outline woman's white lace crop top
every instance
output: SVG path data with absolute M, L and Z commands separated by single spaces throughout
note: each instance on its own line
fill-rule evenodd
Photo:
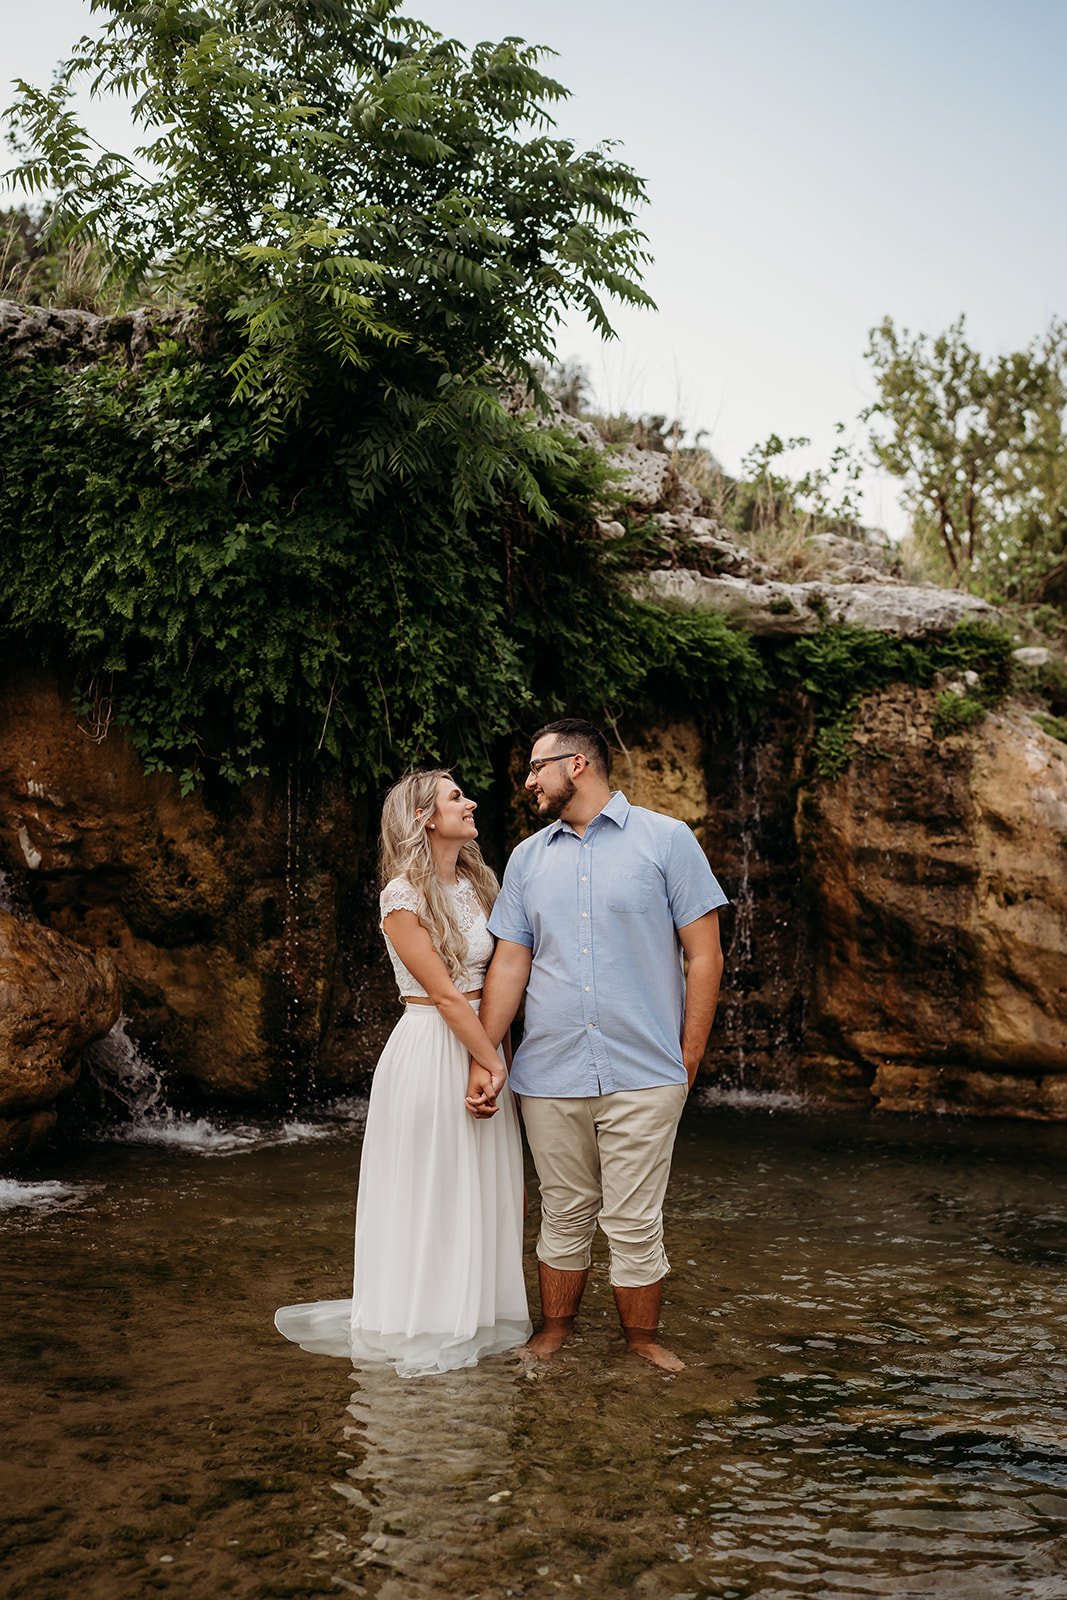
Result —
M 462 992 L 470 992 L 481 988 L 495 943 L 488 931 L 486 915 L 469 880 L 461 877 L 455 886 L 447 886 L 445 891 L 453 895 L 457 925 L 467 938 L 467 956 L 465 968 L 456 981 L 456 987 Z M 381 923 L 390 912 L 401 909 L 420 912 L 420 898 L 414 887 L 402 876 L 389 881 L 379 895 Z M 401 998 L 426 997 L 426 992 L 403 964 L 383 928 L 385 943 L 393 968 Z

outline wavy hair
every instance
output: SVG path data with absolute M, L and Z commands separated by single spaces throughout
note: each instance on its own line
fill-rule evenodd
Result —
M 467 938 L 457 925 L 451 896 L 437 877 L 427 829 L 435 810 L 438 781 L 443 778 L 453 782 L 453 775 L 444 768 L 407 773 L 389 790 L 383 805 L 379 854 L 379 884 L 382 888 L 395 877 L 403 877 L 414 887 L 422 902 L 419 915 L 454 982 L 464 973 L 467 954 Z M 499 891 L 498 879 L 485 862 L 475 841 L 462 844 L 457 861 L 457 874 L 470 881 L 480 904 L 488 917 Z

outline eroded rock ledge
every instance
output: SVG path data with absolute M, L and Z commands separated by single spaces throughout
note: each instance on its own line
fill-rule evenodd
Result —
M 199 321 L 195 314 L 181 309 L 140 309 L 114 316 L 103 316 L 82 310 L 32 306 L 0 299 L 0 356 L 8 360 L 32 360 L 49 364 L 96 360 L 119 351 L 134 366 L 163 339 L 188 337 Z
M 753 580 L 727 575 L 708 577 L 694 570 L 653 570 L 634 578 L 631 588 L 635 596 L 676 611 L 714 613 L 754 635 L 787 638 L 814 634 L 827 625 L 847 625 L 918 640 L 946 634 L 964 620 L 992 623 L 998 619 L 996 610 L 982 599 L 964 592 L 890 582 L 849 582 Z

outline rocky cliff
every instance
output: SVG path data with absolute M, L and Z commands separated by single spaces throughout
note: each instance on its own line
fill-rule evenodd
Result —
M 681 817 L 695 828 L 734 903 L 724 920 L 728 973 L 706 1069 L 732 1085 L 798 1090 L 811 1098 L 909 1111 L 948 1110 L 1026 1117 L 1067 1118 L 1067 747 L 1043 733 L 1023 708 L 1010 704 L 964 733 L 934 737 L 934 693 L 898 685 L 863 702 L 850 767 L 833 781 L 810 776 L 811 717 L 802 695 L 780 702 L 757 730 L 731 734 L 699 714 L 627 731 L 614 776 L 634 800 Z M 134 1033 L 173 1078 L 212 1100 L 266 1104 L 364 1082 L 396 1011 L 379 945 L 366 809 L 340 793 L 307 791 L 293 772 L 286 787 L 180 799 L 172 778 L 145 775 L 119 733 L 98 744 L 82 732 L 63 688 L 47 674 L 8 673 L 0 700 L 0 860 L 32 916 L 22 924 L 21 981 L 24 997 L 35 961 L 50 994 L 55 954 L 27 943 L 28 930 L 75 956 L 77 994 L 61 1020 L 36 1000 L 43 1068 L 27 1064 L 24 999 L 19 1043 L 0 1033 L 0 1127 L 10 1145 L 47 1132 L 79 1047 L 111 1025 L 119 1006 L 112 962 Z M 500 831 L 514 839 L 533 824 L 521 808 L 499 814 Z
M 781 691 L 754 728 L 729 726 L 712 706 L 695 704 L 621 725 L 616 779 L 634 800 L 681 817 L 695 828 L 734 904 L 722 918 L 728 953 L 722 1008 L 705 1066 L 728 1082 L 901 1111 L 949 1110 L 1024 1117 L 1067 1118 L 1067 745 L 1044 733 L 1023 705 L 1010 702 L 956 733 L 936 729 L 944 688 L 894 684 L 859 705 L 848 761 L 836 776 L 819 776 L 812 704 L 801 686 Z M 0 1147 L 25 1146 L 50 1130 L 59 1093 L 77 1072 L 78 1051 L 125 1010 L 132 1031 L 181 1091 L 219 1101 L 273 1104 L 365 1081 L 396 1010 L 379 940 L 373 876 L 373 804 L 312 780 L 294 753 L 275 781 L 181 796 L 172 777 L 146 774 L 119 730 L 79 723 L 71 687 L 43 668 L 0 663 L 0 865 L 28 916 L 0 918 L 0 997 L 9 1021 L 0 1030 Z M 825 534 L 817 541 L 818 571 L 798 581 L 761 560 L 703 513 L 699 495 L 664 455 L 629 449 L 619 458 L 632 511 L 656 529 L 655 554 L 631 575 L 633 591 L 666 606 L 719 612 L 763 639 L 794 640 L 841 621 L 909 641 L 942 637 L 960 621 L 993 617 L 974 597 L 902 581 L 892 549 L 867 539 Z M 501 771 L 501 793 L 478 814 L 491 859 L 535 824 Z M 76 329 L 81 360 L 114 334 L 135 360 L 154 332 L 140 324 L 102 331 L 83 316 Z M 0 314 L 0 341 L 64 338 L 49 321 L 30 329 Z M 607 542 L 624 530 L 605 520 Z

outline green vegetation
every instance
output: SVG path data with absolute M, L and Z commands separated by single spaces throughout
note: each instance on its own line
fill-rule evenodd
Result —
M 1054 601 L 1063 606 L 1067 588 L 1067 324 L 1053 322 L 1045 336 L 1023 350 L 987 360 L 967 343 L 962 317 L 944 333 L 932 338 L 897 329 L 888 317 L 872 334 L 868 354 L 879 389 L 879 400 L 863 415 L 873 423 L 872 449 L 875 462 L 903 480 L 915 540 L 939 574 L 996 600 Z
M 303 748 L 356 782 L 372 781 L 415 757 L 461 759 L 472 781 L 484 779 L 491 741 L 516 725 L 577 704 L 612 718 L 647 696 L 716 695 L 724 712 L 751 706 L 767 679 L 752 642 L 714 618 L 681 618 L 629 601 L 617 590 L 594 526 L 593 501 L 608 493 L 602 459 L 549 429 L 517 429 L 507 443 L 554 512 L 548 523 L 514 504 L 464 518 L 359 515 L 325 441 L 308 435 L 303 449 L 254 449 L 256 418 L 250 404 L 228 404 L 225 364 L 169 342 L 134 372 L 117 360 L 79 369 L 38 366 L 7 370 L 0 378 L 5 520 L 19 535 L 0 542 L 2 633 L 56 659 L 79 664 L 86 713 L 103 733 L 109 707 L 125 723 L 149 767 L 177 766 L 186 789 L 207 771 L 237 780 L 267 768 L 270 750 Z
M 1067 718 L 1041 713 L 1033 713 L 1033 720 L 1048 734 L 1052 737 L 1063 742 L 1067 743 Z
M 1011 686 L 1013 639 L 1002 629 L 962 622 L 947 637 L 920 643 L 849 627 L 828 628 L 815 635 L 795 641 L 783 649 L 777 666 L 783 682 L 798 684 L 811 698 L 817 715 L 811 765 L 818 778 L 833 779 L 846 769 L 854 752 L 853 729 L 862 698 L 897 681 L 930 688 L 940 676 L 962 681 L 965 694 L 947 690 L 938 697 L 933 729 L 938 738 L 973 724 L 1004 697 Z
M 143 5 L 93 3 L 108 18 L 101 38 L 80 43 L 48 92 L 23 84 L 9 118 L 27 191 L 55 193 L 46 242 L 56 251 L 83 245 L 107 265 L 107 292 L 125 304 L 148 296 L 197 306 L 202 331 L 191 349 L 167 344 L 134 372 L 117 360 L 80 368 L 7 368 L 0 394 L 0 453 L 4 459 L 0 631 L 77 667 L 101 731 L 113 706 L 151 765 L 176 765 L 187 788 L 207 771 L 235 779 L 264 769 L 269 750 L 299 742 L 362 783 L 413 759 L 462 758 L 473 781 L 484 776 L 493 739 L 565 701 L 592 709 L 701 669 L 713 680 L 748 646 L 714 625 L 668 631 L 660 615 L 621 600 L 599 560 L 592 513 L 607 491 L 597 456 L 504 399 L 514 381 L 533 382 L 563 311 L 579 307 L 610 335 L 603 295 L 642 305 L 643 241 L 632 220 L 643 184 L 603 146 L 586 153 L 553 132 L 550 110 L 566 92 L 538 68 L 542 53 L 514 39 L 468 49 L 399 14 L 399 0 L 366 3 Z M 97 149 L 74 119 L 69 96 L 80 81 L 131 94 L 145 142 L 132 161 Z
M 120 355 L 90 364 L 10 363 L 0 376 L 0 641 L 74 667 L 86 725 L 102 738 L 114 718 L 126 726 L 149 768 L 175 768 L 186 790 L 208 775 L 239 782 L 296 748 L 357 786 L 376 782 L 411 759 L 457 761 L 471 784 L 485 781 L 497 740 L 567 708 L 613 721 L 677 699 L 723 716 L 753 715 L 780 684 L 801 685 L 817 706 L 817 770 L 830 776 L 847 762 L 859 697 L 894 680 L 930 684 L 937 672 L 979 674 L 967 703 L 990 704 L 1007 683 L 1005 637 L 973 628 L 926 648 L 845 628 L 764 650 L 713 616 L 676 616 L 629 599 L 617 579 L 654 555 L 647 525 L 606 544 L 596 520 L 618 508 L 608 463 L 544 416 L 542 378 L 561 316 L 579 308 L 610 337 L 606 300 L 649 304 L 639 279 L 647 257 L 634 218 L 644 186 L 604 145 L 585 152 L 556 133 L 551 114 L 566 92 L 540 69 L 544 53 L 514 38 L 469 49 L 400 14 L 400 0 L 210 1 L 198 6 L 92 0 L 107 22 L 99 39 L 81 41 L 47 92 L 23 84 L 8 118 L 29 195 L 51 194 L 44 233 L 27 213 L 10 214 L 2 269 L 8 292 L 108 310 L 145 302 L 194 308 L 193 332 L 132 366 Z M 780 458 L 799 441 L 768 440 L 735 481 L 665 418 L 636 419 L 646 447 L 669 449 L 722 521 L 801 564 L 810 532 L 850 523 L 855 469 L 843 445 L 825 472 L 788 478 Z M 74 118 L 70 95 L 83 82 L 132 95 L 144 143 L 133 160 L 98 149 Z M 1053 389 L 1027 439 L 1052 439 Z M 634 418 L 604 421 L 605 437 L 636 437 Z M 570 372 L 565 407 L 581 410 L 582 374 Z M 1002 532 L 974 549 L 1015 549 Z

